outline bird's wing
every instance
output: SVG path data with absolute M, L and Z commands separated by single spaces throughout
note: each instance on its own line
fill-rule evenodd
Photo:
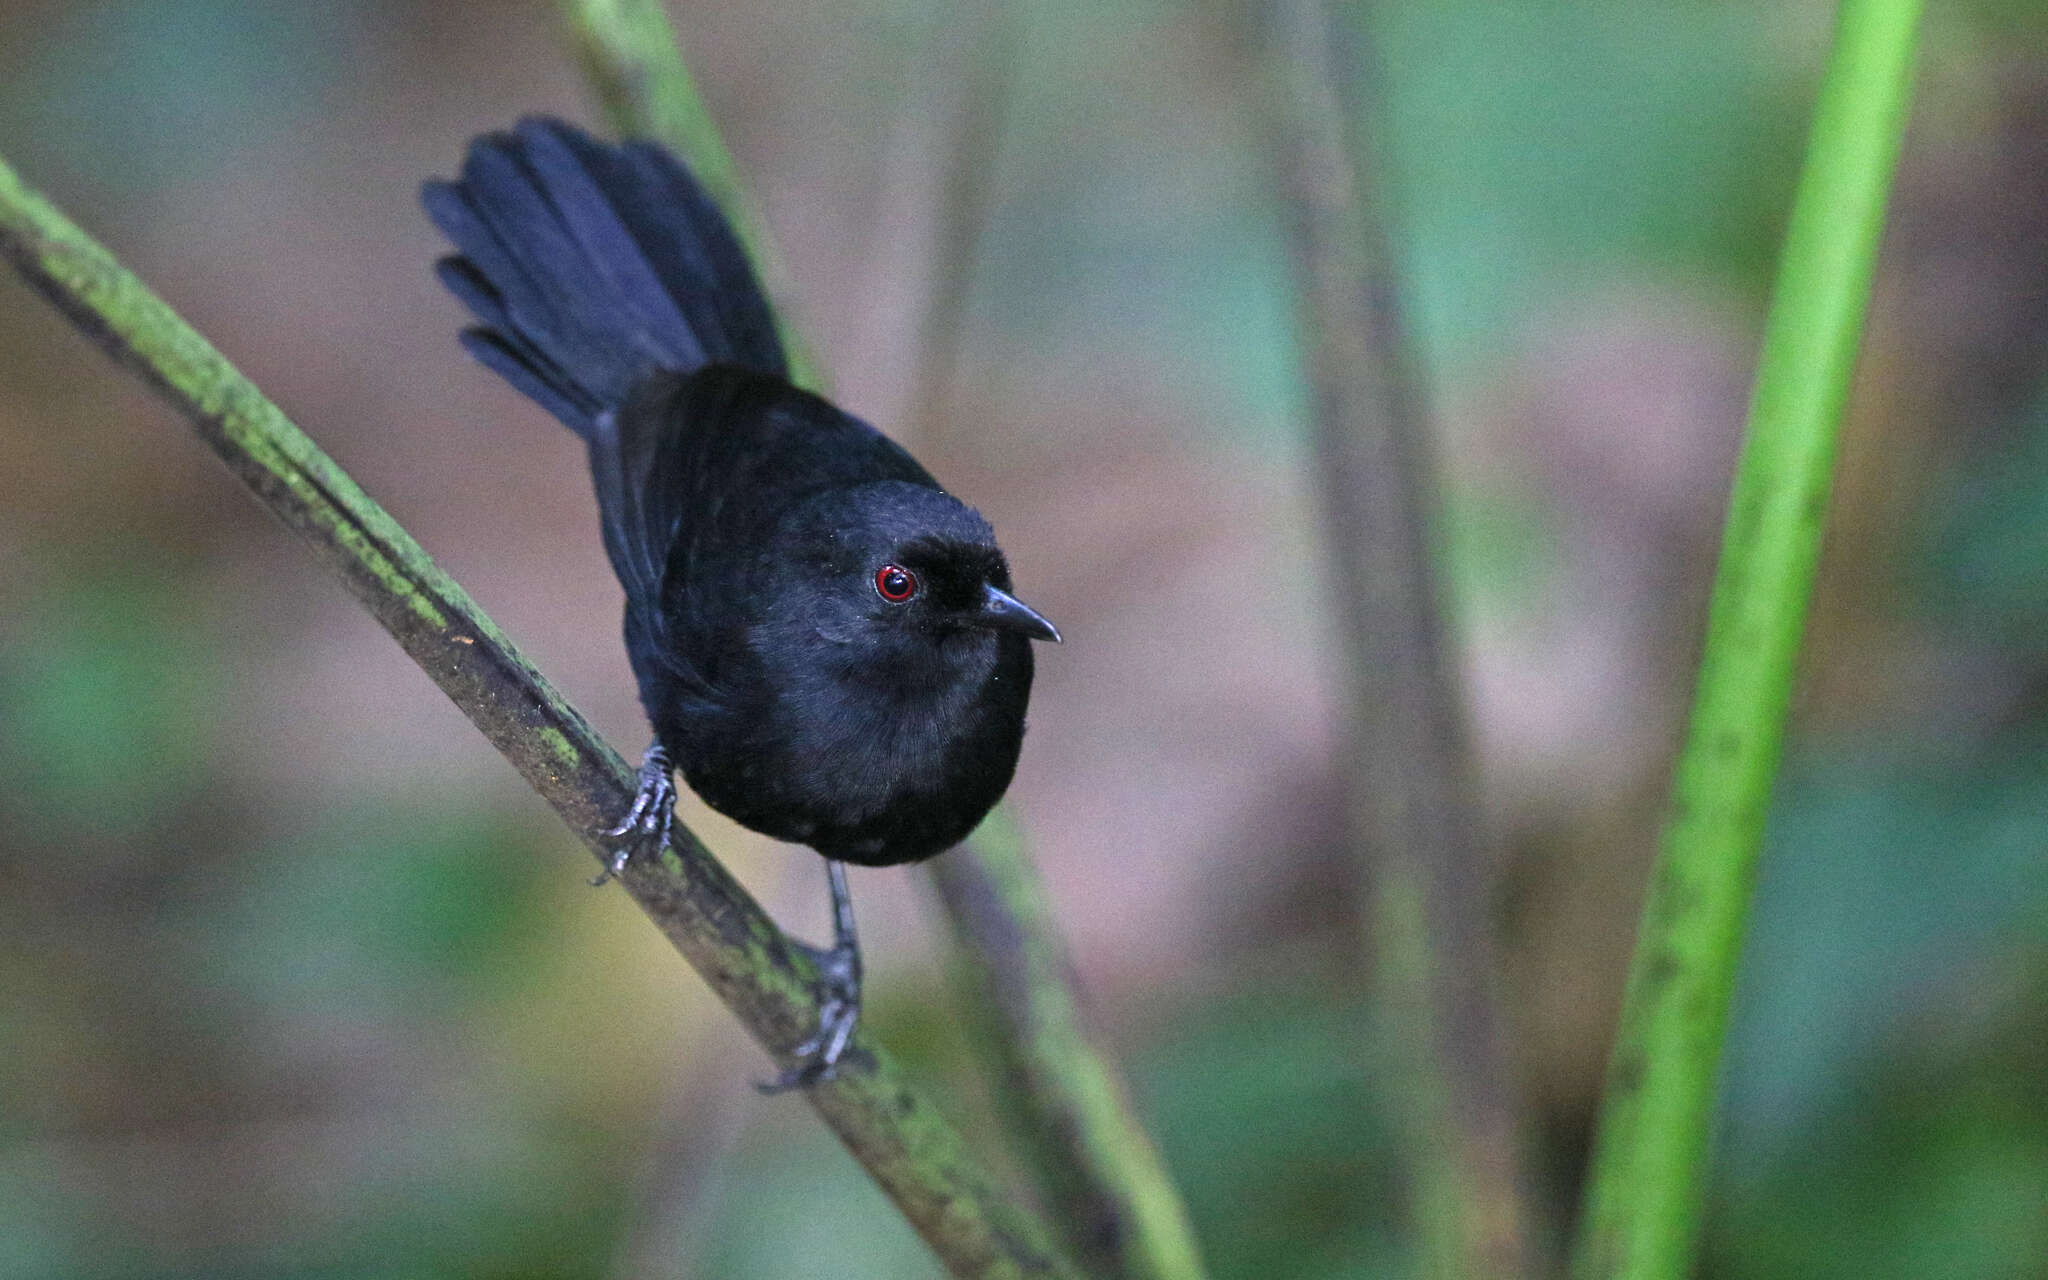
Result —
M 624 409 L 599 424 L 591 451 L 607 549 L 628 597 L 629 628 L 640 628 L 649 656 L 668 666 L 682 686 L 710 699 L 720 680 L 718 656 L 734 652 L 754 612 L 752 565 L 784 514 L 806 495 L 824 489 L 890 479 L 937 487 L 928 474 L 908 453 L 864 423 L 780 379 L 738 366 L 713 365 L 686 377 L 656 375 Z
M 705 475 L 692 447 L 699 423 L 677 410 L 668 386 L 656 382 L 615 413 L 600 417 L 590 443 L 590 462 L 601 515 L 604 545 L 626 595 L 626 637 L 630 658 L 645 693 L 652 683 L 701 698 L 711 696 L 708 675 L 690 658 L 690 645 L 664 602 L 669 597 L 670 562 L 690 539 L 690 514 L 703 512 Z

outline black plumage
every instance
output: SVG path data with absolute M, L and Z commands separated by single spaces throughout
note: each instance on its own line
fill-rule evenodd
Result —
M 818 957 L 826 978 L 824 1023 L 786 1083 L 829 1075 L 857 1018 L 859 964 L 840 862 L 886 865 L 933 857 L 964 838 L 1006 789 L 1018 757 L 1033 669 L 1030 640 L 1059 638 L 1046 620 L 1012 597 L 1008 566 L 985 520 L 949 494 L 902 447 L 824 400 L 792 386 L 771 314 L 735 234 L 683 165 L 649 142 L 608 145 L 559 120 L 531 119 L 472 143 L 459 180 L 426 184 L 423 203 L 459 252 L 438 264 L 439 277 L 479 321 L 461 339 L 474 355 L 586 441 L 607 553 L 625 591 L 625 643 L 654 735 L 615 870 L 640 839 L 666 835 L 671 802 L 670 761 L 708 804 L 751 828 L 814 848 L 832 861 L 836 946 Z

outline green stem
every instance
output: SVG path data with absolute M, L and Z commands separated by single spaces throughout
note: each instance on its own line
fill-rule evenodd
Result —
M 972 971 L 983 1024 L 1015 1087 L 997 1091 L 1014 1127 L 1027 1136 L 1034 1169 L 1070 1244 L 1091 1275 L 1149 1280 L 1197 1280 L 1205 1274 L 1187 1213 L 1154 1145 L 1135 1116 L 1125 1083 L 1087 1025 L 1068 954 L 1054 925 L 1044 891 L 1014 822 L 1000 809 L 974 835 L 971 846 L 934 864 L 935 881 L 961 942 L 959 954 Z
M 934 863 L 935 881 L 992 1017 L 987 1024 L 1003 1060 L 1017 1067 L 1019 1090 L 1005 1097 L 1030 1135 L 1033 1172 L 1057 1209 L 1064 1236 L 1094 1274 L 1145 1280 L 1198 1280 L 1204 1274 L 1186 1212 L 1155 1148 L 1134 1115 L 1120 1074 L 1085 1026 L 1075 980 L 1020 832 L 1001 808 L 970 843 Z M 658 138 L 676 147 L 728 209 L 750 209 L 743 185 L 711 119 L 658 0 L 566 0 L 578 44 L 616 127 L 624 135 Z M 777 261 L 759 219 L 746 218 L 741 231 L 756 262 Z M 933 307 L 957 305 L 961 293 L 942 289 Z M 784 344 L 797 351 L 793 331 L 781 309 Z M 971 198 L 952 211 L 973 217 Z M 823 386 L 814 368 L 804 375 L 810 386 Z M 935 318 L 923 327 L 928 335 L 944 321 Z
M 411 656 L 603 861 L 610 856 L 605 829 L 629 807 L 637 783 L 631 771 L 410 536 L 198 333 L 0 160 L 0 255 L 116 361 L 132 369 L 180 411 L 237 476 L 334 571 Z M 835 1080 L 809 1089 L 811 1102 L 956 1275 L 986 1277 L 1066 1276 L 1045 1224 L 1007 1202 L 936 1110 L 912 1092 L 882 1048 L 858 1037 Z M 769 1052 L 783 1063 L 816 1024 L 815 968 L 718 862 L 679 823 L 675 843 L 656 858 L 636 858 L 620 879 L 624 887 Z
M 1574 1273 L 1581 1280 L 1680 1280 L 1693 1268 L 1716 1077 L 1765 819 L 1784 734 L 1801 637 L 1823 533 L 1840 417 L 1850 386 L 1893 171 L 1906 119 L 1921 0 L 1843 0 L 1789 224 L 1765 333 L 1743 451 L 1735 478 L 1693 706 L 1629 981 L 1596 1146 Z

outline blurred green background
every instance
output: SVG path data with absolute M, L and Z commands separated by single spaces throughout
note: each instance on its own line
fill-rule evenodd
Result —
M 0 1277 L 916 1277 L 935 1266 L 801 1103 L 753 1094 L 768 1064 L 621 894 L 588 891 L 589 859 L 394 645 L 267 520 L 179 423 L 10 276 L 0 279 Z M 937 64 L 956 6 L 929 0 L 674 5 L 700 79 L 790 261 L 798 310 L 849 406 L 896 430 L 1000 528 L 1020 583 L 1070 639 L 1042 658 L 1032 731 L 1015 789 L 1107 1039 L 1124 1057 L 1220 1277 L 1411 1275 L 1366 1018 L 1362 886 L 1338 833 L 1336 674 L 1309 492 L 1292 298 L 1251 8 L 1222 2 L 1017 5 L 985 165 L 987 197 L 936 419 L 911 422 Z M 2048 11 L 2035 2 L 1930 5 L 1916 114 L 1901 169 L 1726 1070 L 1706 1275 L 1736 1277 L 2048 1277 Z M 1769 273 L 1831 14 L 1811 0 L 1446 0 L 1374 6 L 1387 109 L 1377 125 L 1445 455 L 1447 556 L 1490 815 L 1506 841 L 1497 911 L 1545 1245 L 1566 1233 L 1698 626 Z M 196 322 L 408 526 L 623 750 L 644 739 L 576 442 L 459 353 L 416 183 L 454 168 L 467 137 L 535 109 L 594 119 L 550 4 L 443 0 L 9 0 L 0 11 L 0 151 Z M 980 1135 L 995 1132 L 946 972 L 942 925 L 916 871 L 858 877 L 875 1027 Z M 825 932 L 821 868 L 691 807 L 685 815 L 798 933 Z

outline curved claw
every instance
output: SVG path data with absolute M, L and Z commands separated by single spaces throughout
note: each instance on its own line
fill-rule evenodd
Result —
M 770 1096 L 834 1079 L 859 1021 L 861 968 L 858 948 L 848 940 L 824 952 L 805 948 L 817 962 L 820 973 L 819 1025 L 816 1034 L 792 1050 L 793 1064 L 782 1071 L 775 1080 L 755 1083 L 757 1091 Z
M 590 882 L 594 887 L 602 885 L 622 873 L 637 848 L 647 844 L 657 851 L 671 840 L 674 820 L 673 807 L 677 792 L 671 776 L 672 765 L 663 747 L 657 742 L 648 749 L 638 772 L 638 786 L 632 806 L 618 825 L 605 831 L 606 835 L 626 842 L 613 852 L 605 870 Z
M 828 1002 L 821 1007 L 819 1032 L 792 1051 L 795 1062 L 770 1081 L 756 1081 L 755 1088 L 764 1095 L 771 1096 L 831 1080 L 835 1077 L 857 1025 L 859 1012 L 857 1003 Z

